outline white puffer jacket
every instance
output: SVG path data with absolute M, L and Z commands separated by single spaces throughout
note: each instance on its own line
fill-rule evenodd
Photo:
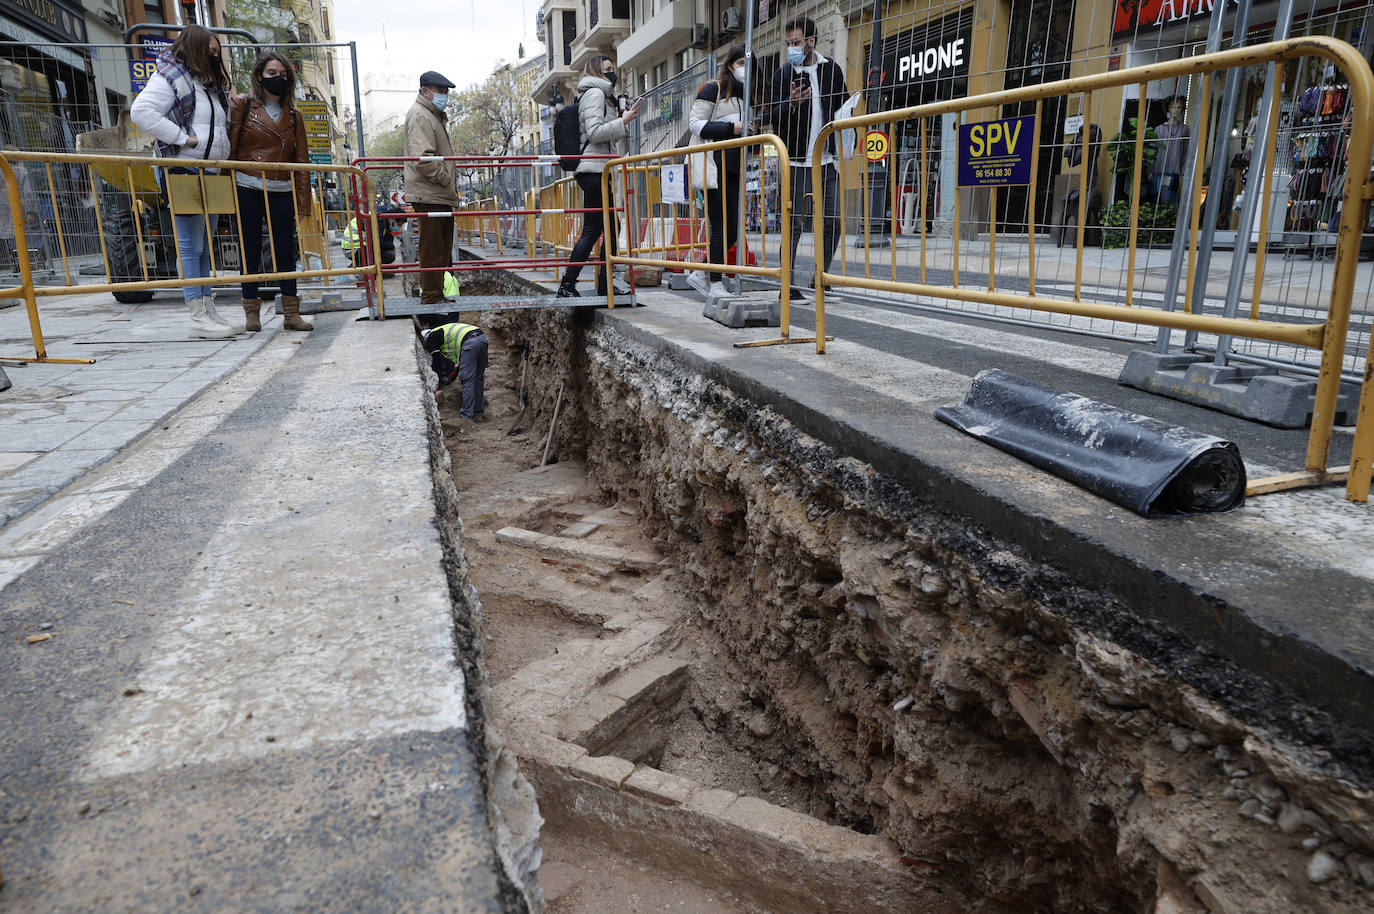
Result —
M 175 157 L 181 159 L 228 159 L 229 143 L 227 128 L 227 113 L 223 105 L 196 79 L 190 80 L 195 92 L 195 105 L 191 123 L 199 143 L 193 148 L 187 147 L 188 134 L 168 117 L 177 99 L 172 84 L 160 74 L 154 74 L 143 91 L 135 98 L 130 110 L 131 121 L 141 129 L 161 141 L 182 147 Z M 210 143 L 207 156 L 205 144 Z M 211 130 L 212 117 L 215 126 Z

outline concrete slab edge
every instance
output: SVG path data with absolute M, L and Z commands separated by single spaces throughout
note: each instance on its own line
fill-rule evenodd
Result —
M 438 531 L 452 607 L 456 659 L 464 674 L 467 741 L 481 776 L 493 842 L 493 865 L 500 888 L 502 910 L 511 914 L 541 911 L 544 905 L 537 877 L 540 856 L 538 836 L 542 822 L 533 787 L 519 769 L 515 754 L 506 746 L 505 735 L 491 723 L 485 709 L 492 697 L 482 658 L 481 604 L 468 573 L 458 495 L 433 392 L 437 383 L 427 355 L 416 342 L 414 353 L 419 380 L 421 405 L 426 418 L 435 504 L 435 524 Z

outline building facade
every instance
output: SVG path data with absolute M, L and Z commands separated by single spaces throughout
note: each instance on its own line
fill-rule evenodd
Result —
M 571 101 L 584 64 L 592 52 L 613 53 L 625 93 L 647 99 L 632 138 L 642 152 L 686 143 L 685 111 L 699 84 L 716 75 L 718 53 L 743 38 L 749 3 L 754 3 L 753 53 L 765 77 L 776 71 L 783 51 L 783 24 L 794 16 L 807 15 L 817 24 L 819 52 L 841 64 L 850 91 L 862 94 L 856 110 L 889 111 L 1201 53 L 1214 0 L 889 0 L 826 0 L 792 3 L 775 0 L 626 0 L 545 0 L 538 22 L 545 44 L 544 68 L 536 79 L 535 98 L 544 104 Z M 954 155 L 959 116 L 899 119 L 886 126 L 891 154 L 872 164 L 859 154 L 840 162 L 849 214 L 858 214 L 863 172 L 890 188 L 895 168 L 898 208 L 925 197 L 930 224 L 950 225 L 957 207 L 970 234 L 986 227 L 990 197 L 985 190 L 958 191 Z M 1081 96 L 1046 99 L 1036 128 L 1041 150 L 1034 200 L 1026 187 L 1007 188 L 997 196 L 997 222 L 1011 230 L 1034 219 L 1039 231 L 1055 222 L 1072 182 L 1067 156 L 1084 116 Z M 1245 153 L 1263 94 L 1264 68 L 1246 71 L 1235 124 L 1216 124 L 1224 80 L 1212 80 L 1207 134 L 1228 145 L 1235 167 L 1217 179 L 1217 188 L 1233 197 L 1243 182 Z M 1349 42 L 1368 57 L 1374 50 L 1374 0 L 1318 0 L 1298 11 L 1291 33 L 1331 35 Z M 1137 88 L 1095 93 L 1091 118 L 1104 143 L 1098 154 L 1097 186 L 1107 206 L 1123 195 L 1122 181 L 1106 145 L 1137 114 Z M 1201 78 L 1147 85 L 1147 126 L 1162 136 L 1180 137 L 1174 124 L 1191 122 L 1201 101 Z M 1303 93 L 1339 77 L 1310 61 L 1290 73 L 1282 101 L 1283 123 L 1291 128 Z M 1279 0 L 1254 0 L 1246 41 L 1267 41 L 1274 33 Z M 1032 114 L 1034 103 L 966 112 L 965 121 Z M 883 221 L 897 215 L 886 191 L 873 196 Z M 928 174 L 919 175 L 922 142 L 928 154 Z M 1237 6 L 1227 3 L 1227 23 L 1234 23 Z M 1178 164 L 1165 143 L 1167 162 Z M 1223 47 L 1233 40 L 1229 25 Z

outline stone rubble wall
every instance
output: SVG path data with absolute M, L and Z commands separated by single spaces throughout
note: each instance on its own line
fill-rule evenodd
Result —
M 1082 621 L 1112 616 L 1119 627 L 1149 624 L 1097 580 L 1042 584 L 1056 573 L 993 535 L 975 518 L 947 516 L 904 494 L 904 485 L 802 433 L 766 406 L 761 408 L 586 314 L 507 316 L 499 323 L 509 339 L 532 338 L 532 397 L 547 419 L 557 378 L 571 379 L 553 448 L 560 457 L 582 456 L 606 494 L 631 493 L 647 508 L 646 522 L 699 589 L 700 621 L 723 639 L 770 722 L 735 731 L 794 774 L 824 781 L 837 821 L 894 840 L 912 866 L 1010 910 L 1064 911 L 1150 910 L 1236 914 L 1365 911 L 1374 903 L 1374 792 L 1325 754 L 1245 721 Z

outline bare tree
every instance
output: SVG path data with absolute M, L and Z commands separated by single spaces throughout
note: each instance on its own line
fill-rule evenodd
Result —
M 486 142 L 480 153 L 492 151 L 498 154 L 509 154 L 512 150 L 514 139 L 522 125 L 523 109 L 518 96 L 514 72 L 508 67 L 501 67 L 478 86 L 473 86 L 461 93 L 460 102 L 462 109 L 460 124 L 471 130 L 474 139 L 485 138 Z

